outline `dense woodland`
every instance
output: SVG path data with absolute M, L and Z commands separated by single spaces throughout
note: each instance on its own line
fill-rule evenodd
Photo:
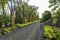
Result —
M 39 19 L 39 15 L 37 11 L 38 7 L 34 6 L 27 5 L 29 4 L 27 3 L 29 1 L 27 0 L 27 2 L 21 1 L 23 0 L 0 0 L 0 13 L 1 11 L 0 16 L 0 27 L 15 26 L 14 25 L 18 23 L 21 24 L 25 23 L 32 22 Z M 10 12 L 9 13 L 9 11 L 10 11 Z

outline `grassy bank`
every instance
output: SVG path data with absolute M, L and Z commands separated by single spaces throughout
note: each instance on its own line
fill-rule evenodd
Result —
M 0 33 L 4 35 L 9 33 L 16 29 L 23 27 L 25 27 L 31 24 L 38 22 L 39 20 L 31 22 L 30 22 L 23 24 L 19 24 L 19 23 L 14 25 L 13 27 L 2 28 L 0 29 Z

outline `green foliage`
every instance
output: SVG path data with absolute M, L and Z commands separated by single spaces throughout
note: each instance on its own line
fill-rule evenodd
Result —
M 7 27 L 2 29 L 0 29 L 1 30 L 0 33 L 3 35 L 5 35 L 18 28 L 15 26 L 11 27 Z
M 9 1 L 7 0 L 0 0 L 0 11 L 2 8 L 3 13 L 2 11 L 2 21 L 0 22 L 1 24 L 1 25 L 6 23 L 4 23 L 5 19 L 4 18 L 5 14 L 4 16 L 5 12 L 5 4 Z
M 51 29 L 53 28 L 49 26 L 45 26 L 44 29 L 44 35 L 51 39 L 53 37 L 55 37 L 55 34 L 53 29 Z
M 42 21 L 45 21 L 51 18 L 51 14 L 50 11 L 45 11 L 42 15 Z
M 58 8 L 60 5 L 60 0 L 49 0 L 50 6 L 49 4 L 49 9 L 51 6 L 52 8 L 53 6 L 52 11 L 55 11 L 57 7 Z
M 53 25 L 56 24 L 57 20 L 57 18 L 55 17 L 53 17 Z
M 4 28 L 1 31 L 2 34 L 6 34 L 17 28 L 16 28 L 23 27 L 23 26 L 27 26 L 28 25 L 36 22 L 37 19 L 38 20 L 39 18 L 38 14 L 37 14 L 37 7 L 28 5 L 27 3 L 23 3 L 23 4 L 22 3 L 21 4 L 19 2 L 17 2 L 18 0 L 16 0 L 16 2 L 15 2 L 15 0 L 11 0 L 13 4 L 14 2 L 17 3 L 18 5 L 14 5 L 14 9 L 13 12 L 15 12 L 15 23 L 16 23 L 16 25 L 12 27 Z M 5 8 L 7 4 L 6 3 L 9 1 L 10 1 L 10 0 L 0 0 L 0 8 L 2 8 L 3 13 L 2 13 L 2 18 L 0 18 L 0 24 L 2 26 L 4 23 L 6 27 L 7 27 L 6 25 L 13 22 L 11 22 L 12 20 L 11 20 L 11 16 L 13 16 L 14 14 L 10 16 L 10 15 L 8 15 L 5 13 Z M 12 19 L 14 19 L 14 17 L 12 17 Z M 17 24 L 18 22 L 19 24 Z M 19 0 L 20 1 L 20 0 Z M 6 5 L 5 4 L 6 4 Z M 10 8 L 9 8 L 10 9 Z M 11 10 L 10 10 L 11 11 Z M 11 13 L 11 12 L 10 12 Z
M 49 39 L 50 40 L 60 40 L 60 28 L 56 27 L 49 26 L 45 26 L 44 29 L 44 34 L 45 40 Z
M 38 21 L 33 21 L 35 22 L 30 22 L 23 24 L 18 24 L 20 23 L 17 24 L 12 27 L 7 27 L 2 29 L 1 27 L 0 32 L 0 33 L 4 35 L 9 33 L 14 30 L 22 27 L 25 27 Z
M 15 7 L 16 14 L 15 21 L 16 23 L 20 23 L 20 24 L 29 22 L 34 21 L 39 19 L 39 15 L 37 13 L 37 7 L 28 5 L 27 3 L 22 3 L 24 4 L 20 4 L 23 6 L 19 6 L 19 5 Z
M 10 31 L 11 33 L 11 28 L 3 28 L 5 29 L 1 29 L 0 33 L 1 31 L 1 35 L 2 33 L 4 35 L 9 33 Z
M 2 14 L 1 16 L 0 14 L 0 26 L 1 28 L 3 24 L 3 20 L 4 20 L 4 23 L 7 28 L 7 24 L 9 24 L 11 22 L 10 17 L 11 16 L 9 16 L 6 14 L 5 14 L 3 19 Z
M 5 6 L 6 3 L 7 5 L 8 0 L 0 0 L 0 5 L 1 9 L 3 4 Z
M 60 16 L 60 8 L 57 9 L 59 10 L 56 10 L 55 14 L 53 14 L 57 17 Z
M 19 23 L 15 25 L 18 27 L 22 27 L 35 23 L 36 21 L 32 22 L 30 22 L 23 24 L 19 24 Z
M 5 13 L 4 18 L 4 20 L 5 26 L 11 22 L 10 16 Z

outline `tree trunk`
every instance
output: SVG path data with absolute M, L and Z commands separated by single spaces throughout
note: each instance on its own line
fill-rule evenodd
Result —
M 12 0 L 11 1 L 11 23 L 12 27 L 13 27 L 15 23 L 14 12 L 13 8 L 12 7 Z
M 25 18 L 24 9 L 24 5 L 22 3 L 22 7 L 23 15 L 23 23 L 25 23 L 24 20 L 25 20 L 24 16 Z
M 11 17 L 12 21 L 12 26 L 14 26 L 15 22 L 14 14 L 14 10 L 12 10 L 12 15 L 11 13 L 12 19 Z

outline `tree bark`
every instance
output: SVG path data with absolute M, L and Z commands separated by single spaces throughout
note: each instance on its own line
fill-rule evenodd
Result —
M 15 24 L 15 20 L 14 15 L 14 10 L 12 10 L 12 15 L 11 13 L 12 19 L 11 17 L 12 21 L 12 28 Z

